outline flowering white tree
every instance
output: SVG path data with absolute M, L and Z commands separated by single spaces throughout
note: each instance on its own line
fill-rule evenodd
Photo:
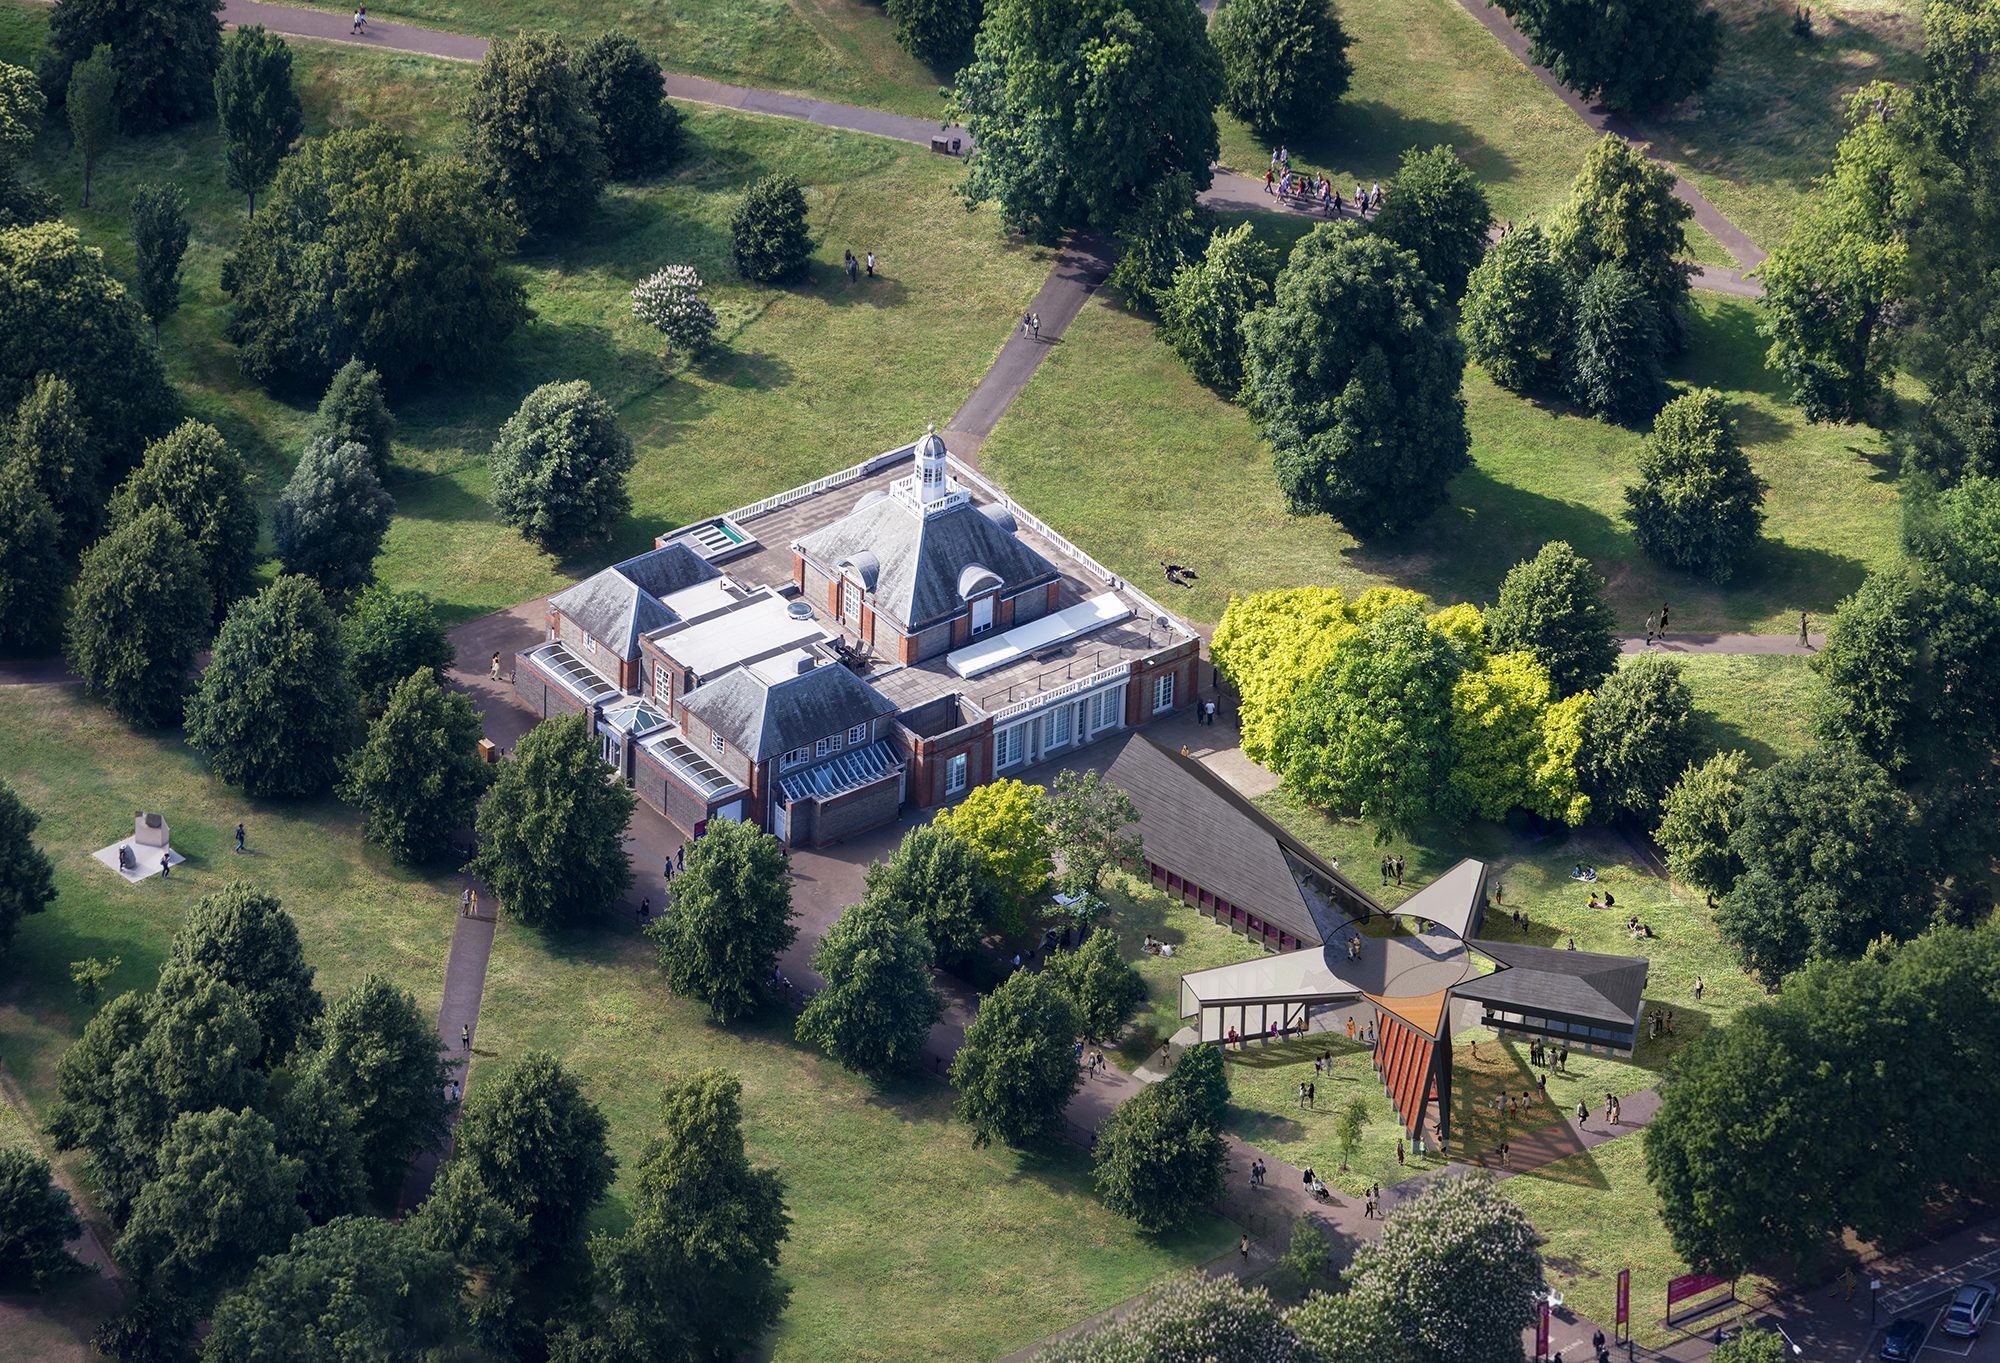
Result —
M 666 338 L 670 347 L 694 354 L 711 342 L 719 324 L 715 310 L 701 295 L 703 282 L 693 266 L 677 265 L 663 268 L 642 282 L 632 293 L 632 304 L 635 317 L 660 331 Z

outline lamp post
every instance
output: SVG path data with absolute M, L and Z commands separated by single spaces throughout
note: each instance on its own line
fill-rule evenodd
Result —
M 1789 1348 L 1794 1356 L 1802 1356 L 1803 1352 L 1802 1347 L 1792 1340 L 1780 1324 L 1773 1322 L 1773 1326 Z

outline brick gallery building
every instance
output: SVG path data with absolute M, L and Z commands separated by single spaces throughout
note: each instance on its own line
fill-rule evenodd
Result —
M 976 786 L 1187 707 L 1194 699 L 1199 640 L 1188 626 L 1069 543 L 950 455 L 934 429 L 918 441 L 821 480 L 659 536 L 652 550 L 606 569 L 549 599 L 546 641 L 517 657 L 515 692 L 538 715 L 589 711 L 606 761 L 631 782 L 640 798 L 691 834 L 715 817 L 751 820 L 795 846 L 821 846 L 895 820 L 904 809 L 949 804 Z

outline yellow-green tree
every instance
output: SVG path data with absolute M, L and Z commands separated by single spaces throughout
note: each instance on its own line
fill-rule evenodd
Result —
M 1242 748 L 1254 760 L 1269 764 L 1274 754 L 1273 741 L 1278 721 L 1300 689 L 1327 669 L 1340 642 L 1391 606 L 1426 603 L 1420 593 L 1398 588 L 1373 588 L 1350 602 L 1338 588 L 1313 586 L 1233 597 L 1214 635 L 1210 653 L 1217 668 L 1239 694 Z
M 1009 778 L 975 788 L 960 804 L 939 812 L 934 822 L 954 834 L 975 851 L 986 864 L 1004 902 L 991 927 L 1007 936 L 1025 931 L 1046 895 L 1053 869 L 1046 823 L 1046 790 Z
M 1585 717 L 1592 700 L 1591 692 L 1584 692 L 1559 700 L 1542 711 L 1541 734 L 1532 783 L 1535 801 L 1529 808 L 1546 818 L 1559 819 L 1573 828 L 1590 819 L 1592 804 L 1590 797 L 1582 791 L 1577 769 L 1584 736 Z
M 1516 651 L 1495 655 L 1461 675 L 1453 690 L 1451 727 L 1458 758 L 1451 777 L 1476 817 L 1498 820 L 1515 807 L 1532 807 L 1534 775 L 1542 739 L 1541 720 L 1549 702 L 1550 682 L 1546 670 L 1528 653 Z

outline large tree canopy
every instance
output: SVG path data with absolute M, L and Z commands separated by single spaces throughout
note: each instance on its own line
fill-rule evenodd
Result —
M 1670 354 L 1684 347 L 1691 274 L 1686 226 L 1694 210 L 1674 195 L 1674 171 L 1650 160 L 1618 136 L 1608 134 L 1592 148 L 1549 232 L 1554 257 L 1579 281 L 1607 263 L 1629 272 L 1660 313 Z
M 213 108 L 214 79 L 222 54 L 221 0 L 57 0 L 50 17 L 51 76 L 57 89 L 66 87 L 71 70 L 102 44 L 110 48 L 116 73 L 116 101 L 127 131 L 143 132 L 193 120 Z
M 254 216 L 256 195 L 270 182 L 279 165 L 303 129 L 303 109 L 293 85 L 291 51 L 283 39 L 254 24 L 234 29 L 225 42 L 214 84 L 217 110 L 225 141 L 226 176 L 231 186 L 246 194 L 250 213 Z
M 494 504 L 502 519 L 544 550 L 557 553 L 590 538 L 608 538 L 616 522 L 631 509 L 625 482 L 635 462 L 634 448 L 610 405 L 585 380 L 545 384 L 530 392 L 503 427 L 489 454 Z
M 1154 1234 L 1174 1229 L 1207 1212 L 1223 1195 L 1227 1149 L 1218 1126 L 1199 1093 L 1169 1080 L 1146 1087 L 1115 1108 L 1100 1128 L 1094 1152 L 1094 1181 L 1107 1206 Z
M 1708 86 L 1721 52 L 1722 20 L 1706 0 L 1501 0 L 1501 5 L 1531 39 L 1530 57 L 1580 94 L 1597 97 L 1614 110 L 1641 112 L 1676 103 Z
M 516 231 L 481 192 L 473 170 L 451 158 L 417 159 L 396 135 L 372 126 L 307 140 L 279 167 L 267 203 L 223 265 L 222 285 L 235 304 L 228 331 L 246 374 L 265 384 L 286 377 L 316 385 L 357 356 L 393 382 L 427 370 L 446 371 L 476 368 L 527 318 L 524 289 L 504 263 Z
M 1461 389 L 1464 353 L 1440 291 L 1414 257 L 1383 238 L 1344 223 L 1320 226 L 1299 241 L 1277 283 L 1275 300 L 1243 322 L 1246 351 L 1244 395 L 1273 446 L 1279 486 L 1292 510 L 1332 515 L 1359 537 L 1387 535 L 1416 524 L 1444 502 L 1449 481 L 1469 463 L 1469 438 Z
M 72 598 L 64 654 L 90 693 L 130 724 L 153 726 L 177 722 L 181 716 L 189 669 L 210 628 L 213 599 L 202 558 L 165 508 L 153 508 L 110 532 L 85 554 Z
M 22 917 L 42 912 L 55 897 L 52 867 L 46 855 L 31 838 L 40 818 L 22 802 L 6 781 L 0 779 L 0 960 L 4 957 Z
M 273 535 L 284 571 L 314 579 L 328 594 L 338 597 L 370 582 L 374 575 L 373 565 L 393 514 L 394 501 L 382 487 L 367 448 L 355 441 L 335 445 L 318 439 L 310 442 L 273 509 Z
M 0 462 L 11 461 L 25 470 L 48 501 L 57 521 L 53 547 L 65 560 L 73 562 L 95 536 L 103 515 L 102 452 L 89 430 L 76 390 L 63 379 L 44 374 L 33 384 L 13 414 L 11 429 L 0 426 Z
M 165 510 L 204 560 L 217 615 L 222 615 L 248 585 L 257 556 L 258 518 L 248 465 L 213 426 L 190 420 L 146 447 L 143 462 L 119 489 L 108 508 L 112 525 L 122 525 L 153 507 Z
M 567 43 L 550 31 L 530 31 L 491 44 L 465 103 L 467 158 L 492 200 L 530 235 L 575 225 L 591 212 L 608 171 L 598 119 L 574 70 Z
M 706 1003 L 712 1017 L 726 1024 L 755 1011 L 767 998 L 779 956 L 797 936 L 792 919 L 790 865 L 783 843 L 754 824 L 735 820 L 717 820 L 684 851 L 684 869 L 676 878 L 672 905 L 650 930 L 669 984 L 678 992 Z
M 1550 541 L 1532 558 L 1514 566 L 1502 581 L 1497 602 L 1485 615 L 1492 648 L 1496 651 L 1526 650 L 1544 665 L 1559 696 L 1565 697 L 1595 688 L 1612 672 L 1618 656 L 1615 618 L 1603 598 L 1604 580 L 1566 541 Z
M 1693 697 L 1677 660 L 1653 652 L 1632 659 L 1597 688 L 1586 713 L 1578 769 L 1581 788 L 1591 798 L 1595 814 L 1604 820 L 1628 814 L 1650 824 L 1667 790 L 1679 777 L 1694 754 Z
M 364 741 L 343 761 L 340 795 L 364 813 L 366 838 L 387 848 L 399 862 L 414 864 L 441 857 L 449 848 L 454 834 L 472 824 L 479 799 L 488 786 L 491 770 L 475 750 L 484 728 L 478 710 L 464 692 L 446 689 L 429 669 L 417 669 L 391 692 L 381 714 L 370 724 Z
M 852 1070 L 882 1072 L 908 1066 L 920 1056 L 932 1026 L 943 1016 L 943 1003 L 931 979 L 931 946 L 927 936 L 881 897 L 872 894 L 843 912 L 815 949 L 812 965 L 828 983 L 809 1000 L 795 1027 L 799 1039 L 824 1051 Z
M 317 1080 L 352 1119 L 362 1168 L 379 1194 L 399 1187 L 413 1153 L 434 1146 L 446 1132 L 445 1082 L 448 1074 L 433 1021 L 420 1012 L 415 998 L 380 974 L 371 974 L 328 1005 L 321 1028 L 323 1040 L 308 1062 Z
M 1221 66 L 1209 40 L 1205 18 L 1191 0 L 993 0 L 975 43 L 975 60 L 958 77 L 956 106 L 977 143 L 963 193 L 970 204 L 997 201 L 1005 224 L 1049 243 L 1074 226 L 1114 229 L 1139 206 L 1153 186 L 1178 171 L 1205 189 L 1220 145 L 1213 113 L 1222 92 Z
M 577 52 L 573 64 L 579 90 L 598 123 L 603 151 L 615 178 L 628 179 L 667 168 L 679 149 L 682 119 L 679 110 L 666 98 L 663 75 L 658 64 L 633 37 L 615 28 L 589 41 Z
M 1767 486 L 1742 448 L 1722 394 L 1712 389 L 1699 389 L 1672 400 L 1660 410 L 1639 457 L 1639 482 L 1626 488 L 1626 501 L 1637 541 L 1651 558 L 1718 583 L 1726 583 L 1754 548 L 1764 519 L 1763 502 Z
M 421 592 L 395 591 L 377 585 L 363 590 L 348 608 L 342 622 L 342 633 L 351 675 L 360 692 L 364 708 L 371 714 L 381 711 L 391 692 L 418 670 L 426 671 L 442 683 L 455 654 L 431 599 Z
M 1060 1129 L 1066 1106 L 1082 1079 L 1072 1051 L 1082 1025 L 1068 993 L 1052 978 L 1040 972 L 1016 971 L 983 999 L 950 1068 L 951 1083 L 958 1089 L 957 1114 L 972 1128 L 975 1145 L 984 1146 L 997 1138 L 1012 1147 L 1040 1143 Z
M 1332 0 L 1228 0 L 1218 8 L 1209 30 L 1223 73 L 1223 106 L 1264 138 L 1307 132 L 1327 121 L 1348 86 L 1353 68 L 1346 52 L 1350 42 Z
M 201 972 L 235 988 L 264 1040 L 261 1061 L 267 1069 L 281 1062 L 313 1034 L 324 1006 L 314 984 L 315 971 L 305 960 L 295 924 L 276 897 L 237 880 L 199 900 L 176 933 L 167 964 Z
M 547 720 L 525 735 L 501 767 L 476 819 L 480 854 L 474 865 L 505 907 L 531 927 L 569 926 L 602 911 L 631 884 L 631 869 L 622 841 L 635 802 L 632 793 L 603 763 L 587 712 Z
M 870 864 L 867 874 L 867 897 L 888 907 L 926 935 L 934 960 L 941 964 L 955 962 L 972 955 L 989 925 L 997 922 L 1004 910 L 1001 893 L 982 854 L 962 838 L 934 822 L 913 827 L 887 862 Z
M 1374 230 L 1415 256 L 1431 280 L 1439 286 L 1447 301 L 1456 302 L 1465 292 L 1469 276 L 1485 255 L 1492 216 L 1490 206 L 1476 176 L 1451 146 L 1438 146 L 1426 150 L 1408 149 L 1403 153 L 1386 202 L 1374 218 Z

